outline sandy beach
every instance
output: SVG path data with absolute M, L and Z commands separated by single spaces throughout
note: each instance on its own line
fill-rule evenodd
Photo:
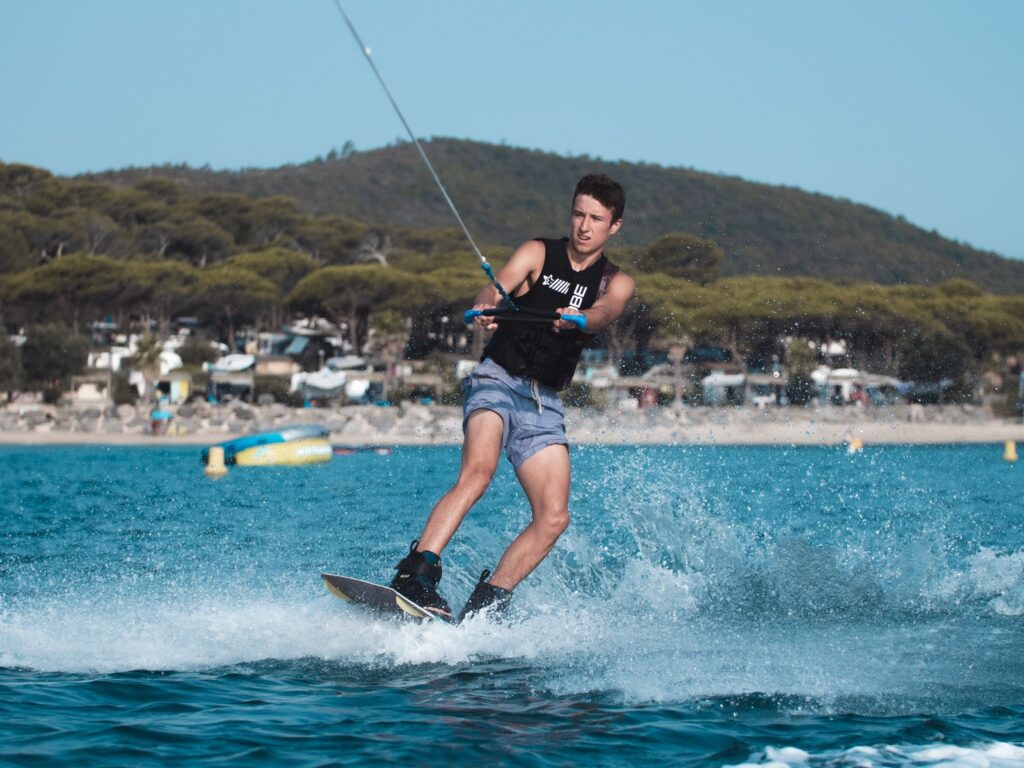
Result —
M 797 408 L 657 408 L 623 411 L 567 408 L 566 421 L 571 444 L 829 445 L 840 445 L 856 438 L 864 444 L 935 444 L 1024 442 L 1024 423 L 993 416 L 987 409 L 973 406 L 899 406 L 884 408 L 819 407 Z M 11 406 L 0 410 L 0 445 L 207 445 L 296 423 L 320 424 L 330 430 L 332 443 L 339 445 L 455 445 L 461 442 L 461 409 L 454 406 L 408 404 L 392 407 L 357 406 L 317 409 L 292 409 L 281 405 L 251 406 L 243 404 L 215 407 L 202 403 L 176 408 L 167 434 L 154 434 L 146 411 L 130 407 Z

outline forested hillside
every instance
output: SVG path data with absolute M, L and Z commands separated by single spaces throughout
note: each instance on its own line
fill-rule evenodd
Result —
M 563 231 L 572 185 L 581 174 L 592 171 L 607 172 L 623 182 L 630 194 L 626 225 L 620 234 L 620 243 L 645 246 L 658 237 L 673 231 L 689 232 L 716 242 L 724 250 L 723 275 L 761 274 L 862 280 L 890 284 L 936 284 L 952 278 L 965 278 L 991 291 L 1006 293 L 1024 290 L 1024 263 L 954 242 L 884 212 L 836 198 L 684 169 L 574 157 L 460 140 L 436 139 L 424 145 L 469 225 L 481 241 L 510 246 L 528 237 Z M 398 144 L 374 151 L 334 153 L 309 163 L 266 170 L 216 171 L 175 166 L 115 171 L 91 177 L 128 185 L 150 176 L 168 176 L 193 192 L 231 191 L 256 196 L 288 195 L 296 200 L 302 212 L 339 214 L 370 224 L 398 227 L 452 226 L 452 218 L 412 144 Z
M 86 178 L 64 179 L 34 167 L 0 164 L 0 321 L 9 329 L 31 328 L 57 322 L 81 333 L 94 319 L 109 318 L 119 327 L 167 327 L 174 316 L 193 315 L 207 332 L 235 347 L 235 331 L 240 327 L 277 328 L 288 314 L 316 314 L 345 329 L 354 349 L 362 349 L 374 330 L 384 335 L 409 333 L 422 353 L 445 333 L 444 324 L 469 306 L 485 278 L 459 231 L 451 227 L 415 228 L 366 224 L 337 213 L 315 214 L 302 210 L 293 198 L 191 189 L 186 183 L 146 174 L 132 186 Z M 957 278 L 928 286 L 771 275 L 722 276 L 730 254 L 711 240 L 686 232 L 669 232 L 644 245 L 619 245 L 616 258 L 637 275 L 637 297 L 620 323 L 600 340 L 615 360 L 627 352 L 681 341 L 722 343 L 753 362 L 782 354 L 784 339 L 847 340 L 853 364 L 915 380 L 951 379 L 964 382 L 1024 349 L 1024 294 L 987 293 L 971 282 Z M 512 250 L 506 246 L 483 246 L 496 269 Z
M 158 326 L 165 334 L 172 318 L 190 314 L 206 332 L 236 348 L 237 328 L 276 328 L 290 314 L 319 315 L 344 329 L 354 349 L 364 349 L 372 333 L 408 338 L 407 354 L 427 354 L 446 333 L 445 323 L 469 306 L 484 277 L 460 233 L 451 227 L 417 228 L 367 224 L 337 213 L 310 213 L 290 197 L 193 188 L 192 179 L 253 179 L 253 175 L 179 174 L 179 182 L 143 172 L 132 186 L 89 178 L 62 179 L 35 167 L 0 164 L 0 324 L 42 338 L 50 324 L 64 324 L 80 334 L 92 321 L 105 317 L 121 328 Z M 614 360 L 632 351 L 678 343 L 722 343 L 753 364 L 790 353 L 795 340 L 845 339 L 849 344 L 851 364 L 917 381 L 951 380 L 972 393 L 977 376 L 1024 348 L 1024 294 L 996 295 L 962 279 L 944 280 L 933 287 L 772 275 L 722 277 L 735 253 L 689 232 L 669 232 L 644 245 L 619 244 L 616 257 L 637 275 L 637 297 L 621 322 L 599 340 Z M 0 336 L 0 385 L 19 381 L 18 352 Z M 521 209 L 478 198 L 475 216 L 521 215 Z M 511 248 L 484 245 L 487 256 L 498 268 Z M 544 188 L 569 188 L 580 167 L 560 179 L 552 177 Z M 552 203 L 551 230 L 567 208 L 568 200 Z M 429 207 L 428 196 L 410 181 L 409 198 Z M 338 170 L 349 160 L 320 163 Z M 993 273 L 974 272 L 980 279 L 995 280 Z M 978 266 L 966 257 L 963 268 Z

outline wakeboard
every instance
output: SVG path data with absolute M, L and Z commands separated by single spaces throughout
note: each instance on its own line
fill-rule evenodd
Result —
M 366 581 L 345 576 L 323 573 L 321 576 L 329 592 L 344 600 L 365 607 L 378 614 L 402 618 L 453 623 L 451 619 L 434 613 L 414 603 L 392 588 Z

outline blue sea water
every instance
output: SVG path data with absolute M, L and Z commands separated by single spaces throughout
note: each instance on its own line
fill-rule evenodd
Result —
M 356 453 L 320 467 L 235 469 L 219 483 L 203 477 L 196 448 L 0 447 L 0 763 L 15 765 L 277 764 L 282 765 L 605 765 L 1024 766 L 1024 468 L 1001 461 L 1001 445 L 942 447 L 871 447 L 853 456 L 838 448 L 575 447 L 571 526 L 548 560 L 516 592 L 512 625 L 477 618 L 457 628 L 379 620 L 327 594 L 317 574 L 324 570 L 384 581 L 459 466 L 455 448 L 403 448 L 387 456 Z M 527 519 L 528 508 L 509 468 L 504 467 L 445 555 L 445 592 L 458 605 Z

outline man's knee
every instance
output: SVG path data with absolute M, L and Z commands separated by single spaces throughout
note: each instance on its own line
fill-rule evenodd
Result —
M 546 510 L 539 516 L 539 521 L 546 533 L 553 539 L 557 539 L 568 527 L 570 523 L 570 516 L 568 510 L 563 507 L 558 507 Z
M 489 485 L 496 470 L 496 464 L 484 461 L 473 461 L 465 465 L 460 473 L 459 484 L 478 495 L 482 495 Z

